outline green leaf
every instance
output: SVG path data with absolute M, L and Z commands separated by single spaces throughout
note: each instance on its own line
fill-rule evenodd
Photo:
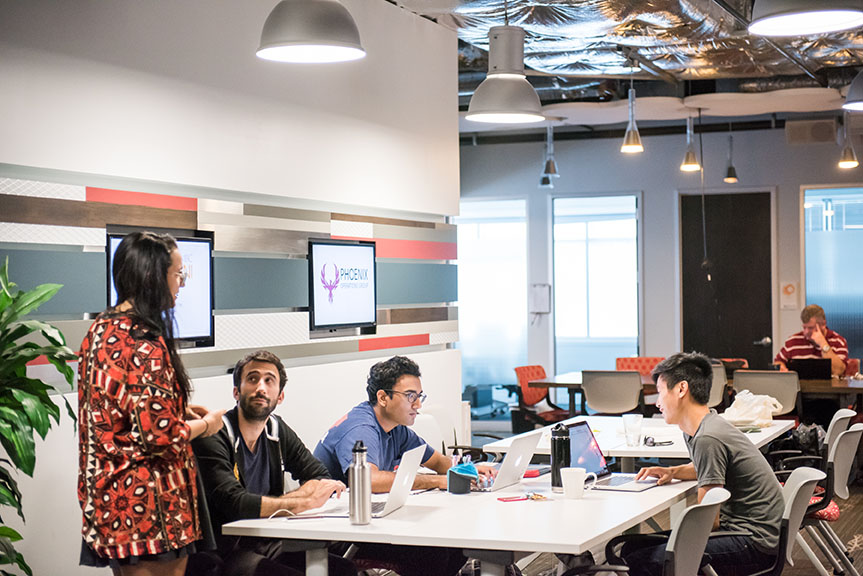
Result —
M 22 570 L 29 576 L 33 575 L 32 569 L 29 566 L 24 559 L 23 554 L 17 553 L 16 559 L 16 563 L 19 567 Z
M 17 321 L 24 316 L 36 310 L 40 305 L 49 300 L 58 292 L 62 285 L 58 284 L 42 284 L 26 292 L 22 292 L 15 295 L 12 299 L 12 304 L 0 312 L 0 331 L 5 331 L 10 324 Z
M 27 475 L 32 477 L 35 464 L 35 442 L 33 438 L 33 430 L 28 420 L 18 412 L 4 406 L 0 406 L 0 442 L 15 466 L 23 471 Z
M 0 564 L 9 564 L 14 562 L 18 554 L 11 541 L 8 537 L 4 537 L 0 536 Z
M 16 542 L 22 540 L 22 536 L 16 531 L 10 527 L 6 526 L 0 526 L 0 537 L 4 537 L 8 538 L 12 542 Z
M 24 412 L 28 418 L 31 425 L 36 432 L 44 439 L 51 426 L 49 418 L 50 413 L 46 408 L 45 404 L 35 395 L 19 390 L 13 389 L 11 392 L 15 399 L 20 402 Z

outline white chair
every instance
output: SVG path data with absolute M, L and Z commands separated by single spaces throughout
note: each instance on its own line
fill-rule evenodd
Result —
M 733 385 L 736 391 L 748 390 L 753 394 L 770 396 L 776 399 L 782 406 L 781 410 L 774 412 L 774 416 L 788 414 L 795 410 L 799 397 L 800 387 L 797 373 L 792 371 L 787 372 L 746 370 L 735 370 L 733 377 Z
M 640 408 L 642 404 L 643 387 L 640 374 L 635 371 L 596 371 L 584 370 L 582 374 L 582 390 L 587 406 L 598 413 L 607 414 L 620 414 L 633 411 Z
M 724 365 L 720 364 L 712 364 L 713 375 L 711 389 L 707 405 L 712 408 L 718 406 L 724 402 L 727 383 L 726 373 Z
M 849 429 L 840 433 L 830 445 L 826 468 L 827 477 L 825 493 L 811 506 L 803 523 L 806 532 L 832 565 L 835 573 L 847 572 L 850 576 L 859 576 L 859 573 L 852 563 L 847 548 L 832 528 L 830 522 L 837 520 L 840 512 L 835 503 L 831 501 L 834 495 L 845 500 L 849 497 L 848 481 L 863 431 L 863 424 L 856 424 Z M 801 545 L 812 563 L 822 576 L 828 576 L 827 572 L 813 553 L 805 547 Z M 798 542 L 803 543 L 802 534 L 797 534 Z
M 725 488 L 714 488 L 707 492 L 701 503 L 688 507 L 675 521 L 670 534 L 629 534 L 613 538 L 606 547 L 606 558 L 618 563 L 620 550 L 625 543 L 634 541 L 648 544 L 655 541 L 657 545 L 666 542 L 665 558 L 663 568 L 663 576 L 688 576 L 698 574 L 703 560 L 704 552 L 714 521 L 718 514 L 721 504 L 731 496 Z M 573 569 L 564 573 L 564 576 L 572 576 L 589 572 L 605 572 L 628 573 L 628 567 L 618 564 Z

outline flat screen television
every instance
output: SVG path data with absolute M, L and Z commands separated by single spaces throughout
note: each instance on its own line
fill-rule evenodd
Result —
M 308 255 L 309 269 L 309 311 L 310 331 L 332 331 L 345 328 L 367 328 L 376 326 L 376 282 L 375 243 L 370 241 L 345 241 L 326 239 L 310 239 Z
M 180 289 L 174 310 L 175 322 L 175 338 L 181 345 L 199 347 L 214 346 L 213 289 L 213 233 L 199 231 L 185 232 L 186 236 L 168 231 L 175 239 L 183 259 L 184 271 L 187 275 L 185 285 Z M 112 270 L 113 257 L 124 236 L 133 230 L 125 230 L 121 232 L 107 232 L 108 306 L 116 305 L 117 294 L 114 284 Z M 165 230 L 149 229 L 161 233 Z

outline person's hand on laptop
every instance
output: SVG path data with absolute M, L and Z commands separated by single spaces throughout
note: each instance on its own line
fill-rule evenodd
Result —
M 640 469 L 636 476 L 636 481 L 646 480 L 653 477 L 657 478 L 657 485 L 663 485 L 669 483 L 673 478 L 673 472 L 672 468 L 654 466 L 656 467 L 646 467 Z
M 498 473 L 497 468 L 492 467 L 484 465 L 476 465 L 477 472 L 480 476 L 485 478 L 485 481 L 489 484 L 491 484 Z
M 314 479 L 306 482 L 296 491 L 292 494 L 299 496 L 306 496 L 309 500 L 310 508 L 316 508 L 321 506 L 334 494 L 338 499 L 347 487 L 340 481 L 329 479 Z

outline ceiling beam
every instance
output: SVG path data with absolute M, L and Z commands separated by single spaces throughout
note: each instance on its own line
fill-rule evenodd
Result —
M 635 48 L 620 45 L 620 49 L 626 58 L 637 63 L 643 69 L 660 79 L 672 85 L 677 86 L 679 82 L 675 76 L 669 72 L 662 69 L 646 58 L 640 55 Z

